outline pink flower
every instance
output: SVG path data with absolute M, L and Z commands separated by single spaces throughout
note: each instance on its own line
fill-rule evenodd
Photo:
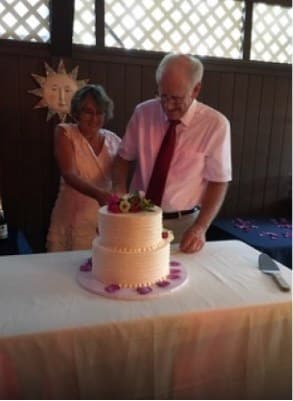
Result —
M 141 210 L 140 201 L 141 200 L 136 199 L 131 202 L 130 210 L 128 211 L 133 212 L 139 212 Z
M 120 213 L 121 211 L 119 205 L 119 204 L 112 203 L 108 205 L 108 210 L 113 213 Z
M 138 212 L 143 211 L 150 211 L 154 210 L 154 206 L 152 202 L 142 197 L 144 193 L 142 191 L 138 192 L 137 191 L 133 193 L 126 194 L 121 197 L 115 194 L 110 195 L 108 199 L 108 209 L 110 212 L 117 213 Z
M 119 196 L 115 194 L 111 194 L 108 199 L 108 204 L 119 204 L 120 200 Z

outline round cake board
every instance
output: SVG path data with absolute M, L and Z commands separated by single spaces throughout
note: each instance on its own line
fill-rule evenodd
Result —
M 76 275 L 77 282 L 85 289 L 93 293 L 106 297 L 114 299 L 137 300 L 143 300 L 170 294 L 175 291 L 181 288 L 188 280 L 187 272 L 180 262 L 174 261 L 170 261 L 170 271 L 168 277 L 164 280 L 150 286 L 135 288 L 123 288 L 116 284 L 112 284 L 108 285 L 96 279 L 91 270 L 91 263 L 89 259 L 85 264 L 81 266 Z

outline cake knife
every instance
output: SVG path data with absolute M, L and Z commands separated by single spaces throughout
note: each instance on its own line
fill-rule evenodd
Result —
M 273 260 L 270 256 L 264 253 L 260 253 L 258 261 L 259 265 L 259 268 L 263 273 L 271 275 L 275 280 L 279 286 L 283 291 L 290 291 L 290 287 L 286 280 L 283 277 L 278 266 Z

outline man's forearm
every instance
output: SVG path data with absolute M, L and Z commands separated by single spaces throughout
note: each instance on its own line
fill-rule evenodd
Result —
M 196 226 L 202 227 L 204 231 L 206 231 L 218 213 L 222 205 L 226 195 L 229 183 L 225 182 L 226 183 L 218 182 L 209 182 L 201 203 L 201 209 L 199 215 L 194 224 Z
M 126 193 L 127 191 L 127 181 L 129 170 L 130 163 L 129 161 L 122 158 L 118 155 L 117 155 L 114 161 L 112 171 L 112 188 L 113 192 L 118 193 Z

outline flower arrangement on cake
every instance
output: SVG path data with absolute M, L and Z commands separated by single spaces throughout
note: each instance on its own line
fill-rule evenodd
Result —
M 115 213 L 126 213 L 130 212 L 134 213 L 144 211 L 154 211 L 155 206 L 151 200 L 145 198 L 145 193 L 142 191 L 135 191 L 134 193 L 130 193 L 126 194 L 121 197 L 115 194 L 110 196 L 108 202 L 108 211 Z

